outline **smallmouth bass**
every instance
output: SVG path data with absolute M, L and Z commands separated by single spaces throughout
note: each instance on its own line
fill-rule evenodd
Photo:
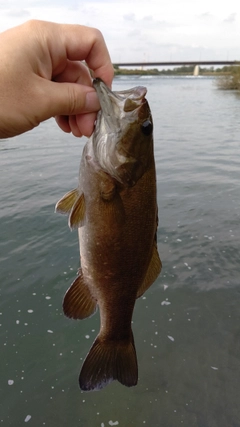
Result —
M 56 205 L 56 211 L 69 215 L 69 228 L 78 228 L 80 247 L 80 259 L 81 267 L 76 278 L 66 293 L 63 302 L 63 310 L 66 316 L 75 319 L 84 319 L 94 314 L 98 306 L 100 313 L 100 331 L 83 364 L 79 378 L 80 389 L 87 391 L 99 390 L 113 380 L 117 380 L 124 385 L 130 387 L 136 385 L 138 380 L 138 365 L 131 324 L 135 301 L 147 290 L 160 274 L 161 264 L 157 248 L 157 225 L 156 178 L 153 145 L 153 123 L 149 106 L 145 97 L 147 90 L 140 86 L 124 91 L 112 91 L 99 79 L 95 79 L 93 83 L 98 95 L 101 106 L 93 133 L 83 149 L 79 175 L 79 186 L 65 195 Z

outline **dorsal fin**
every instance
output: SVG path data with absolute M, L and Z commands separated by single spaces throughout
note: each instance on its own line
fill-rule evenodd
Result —
M 138 298 L 143 295 L 146 290 L 150 287 L 157 278 L 161 271 L 162 265 L 158 252 L 156 242 L 154 242 L 151 260 L 150 261 L 146 275 L 143 281 L 143 282 L 138 290 L 137 297 Z

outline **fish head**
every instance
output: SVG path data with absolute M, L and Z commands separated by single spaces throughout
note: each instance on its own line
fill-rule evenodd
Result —
M 149 167 L 153 160 L 153 125 L 151 113 L 149 105 L 145 97 L 147 91 L 146 87 L 138 86 L 128 90 L 120 91 L 111 91 L 101 79 L 94 79 L 93 84 L 99 98 L 101 109 L 98 113 L 97 119 L 92 137 L 92 141 L 94 154 L 101 168 L 122 184 L 128 186 L 133 186 Z

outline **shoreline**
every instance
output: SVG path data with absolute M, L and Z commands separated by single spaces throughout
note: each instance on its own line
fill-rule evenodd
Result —
M 114 72 L 115 76 L 124 75 L 138 75 L 142 76 L 146 75 L 155 76 L 192 76 L 194 71 L 194 67 L 180 67 L 172 69 L 166 69 L 160 70 L 155 68 L 153 69 L 143 69 L 135 68 L 137 69 L 119 68 L 114 67 Z M 199 76 L 228 76 L 231 72 L 230 67 L 223 67 L 223 69 L 211 70 L 203 68 L 199 68 Z

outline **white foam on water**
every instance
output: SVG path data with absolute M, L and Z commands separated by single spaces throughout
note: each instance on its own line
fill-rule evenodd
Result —
M 27 415 L 24 421 L 25 422 L 31 421 L 29 420 L 32 418 L 31 415 Z
M 169 305 L 172 303 L 166 300 L 164 301 L 162 301 L 161 303 L 162 307 L 164 305 Z
M 188 264 L 188 263 L 185 262 L 184 264 L 190 271 L 191 269 L 191 268 Z

